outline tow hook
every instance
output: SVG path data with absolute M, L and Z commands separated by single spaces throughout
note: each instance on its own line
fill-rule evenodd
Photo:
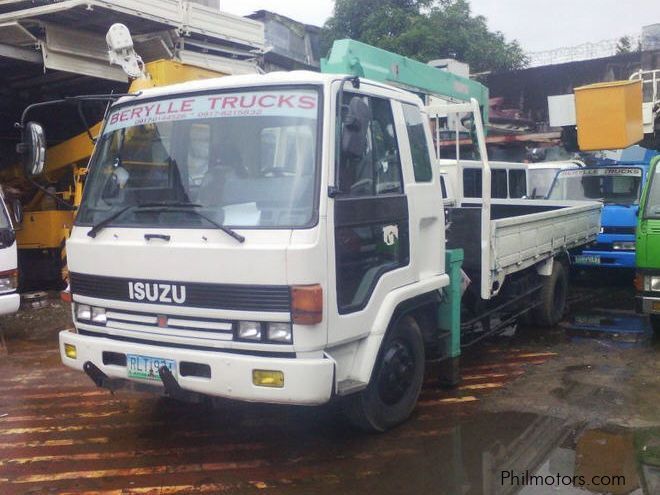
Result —
M 101 388 L 105 388 L 113 392 L 122 386 L 115 381 L 111 379 L 106 375 L 96 366 L 90 361 L 86 361 L 83 366 L 83 370 L 96 385 L 96 386 Z
M 158 370 L 159 374 L 165 389 L 166 394 L 171 397 L 179 400 L 191 402 L 199 402 L 202 396 L 200 394 L 182 389 L 167 366 L 163 365 Z

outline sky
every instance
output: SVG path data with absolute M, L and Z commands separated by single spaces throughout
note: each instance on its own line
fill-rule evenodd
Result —
M 624 35 L 640 35 L 642 26 L 660 22 L 660 0 L 471 0 L 473 12 L 485 16 L 491 29 L 502 31 L 508 40 L 517 39 L 526 52 L 542 51 L 618 38 Z M 332 13 L 334 2 L 330 0 L 220 0 L 222 10 L 242 15 L 261 9 L 270 10 L 309 24 L 322 25 Z

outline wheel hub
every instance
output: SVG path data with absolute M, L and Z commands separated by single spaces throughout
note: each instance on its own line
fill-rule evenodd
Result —
M 404 342 L 394 340 L 387 348 L 383 357 L 382 365 L 380 370 L 378 384 L 378 389 L 381 400 L 388 405 L 392 405 L 401 400 L 410 387 L 413 381 L 415 364 L 412 352 Z

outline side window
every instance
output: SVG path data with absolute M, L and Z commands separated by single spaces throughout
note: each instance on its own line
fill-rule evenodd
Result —
M 480 169 L 475 169 L 467 168 L 463 170 L 463 196 L 469 198 L 476 198 L 481 197 L 482 189 L 482 173 Z
M 429 153 L 429 147 L 423 125 L 423 117 L 418 107 L 408 104 L 402 104 L 405 119 L 412 157 L 415 181 L 418 182 L 428 182 L 432 180 L 432 168 Z
M 507 170 L 498 169 L 496 170 L 491 170 L 491 197 L 501 199 L 507 198 L 508 191 L 507 188 Z
M 359 99 L 364 103 L 368 109 L 367 123 L 365 140 L 366 144 L 362 154 L 358 156 L 343 152 L 340 163 L 340 188 L 343 193 L 352 196 L 373 196 L 391 193 L 403 193 L 400 158 L 398 144 L 394 126 L 394 121 L 389 100 L 373 97 L 364 97 L 350 96 L 349 92 L 344 96 L 351 101 L 351 107 L 356 102 L 352 100 Z M 342 130 L 347 127 L 344 123 Z
M 345 92 L 344 101 L 349 102 L 342 112 L 344 118 L 340 138 L 342 152 L 339 173 L 339 188 L 341 192 L 335 200 L 335 250 L 338 311 L 342 314 L 358 311 L 367 305 L 378 282 L 385 273 L 409 264 L 409 236 L 407 199 L 403 194 L 403 188 L 399 150 L 390 100 L 375 97 L 357 96 Z M 349 134 L 342 131 L 350 125 Z
M 514 198 L 521 198 L 527 195 L 526 175 L 527 175 L 525 170 L 509 170 L 509 197 Z

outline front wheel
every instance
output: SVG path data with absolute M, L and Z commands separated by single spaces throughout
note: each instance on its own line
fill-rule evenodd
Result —
M 553 264 L 553 269 L 550 276 L 546 278 L 540 293 L 541 302 L 533 311 L 533 318 L 535 323 L 543 327 L 555 327 L 562 319 L 567 306 L 567 300 L 569 284 L 567 270 L 562 262 L 555 260 Z
M 425 358 L 423 338 L 419 326 L 413 317 L 405 316 L 389 331 L 384 340 L 368 386 L 363 390 L 344 399 L 344 413 L 353 425 L 366 431 L 383 432 L 405 421 L 413 411 L 420 393 L 424 375 Z

